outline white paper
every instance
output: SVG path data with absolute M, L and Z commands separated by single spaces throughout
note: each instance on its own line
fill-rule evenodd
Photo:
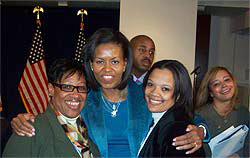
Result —
M 244 142 L 249 130 L 247 126 L 245 125 L 239 125 L 239 126 L 235 128 L 236 127 L 232 126 L 215 137 L 211 139 L 210 143 L 209 141 L 209 146 L 211 150 L 212 154 L 212 157 L 225 157 L 230 155 L 233 154 L 239 150 L 244 146 Z

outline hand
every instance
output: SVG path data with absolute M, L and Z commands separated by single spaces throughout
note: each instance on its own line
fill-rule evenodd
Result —
M 13 132 L 20 136 L 26 136 L 31 137 L 35 135 L 35 128 L 27 121 L 29 120 L 33 122 L 34 122 L 34 118 L 35 118 L 33 114 L 26 113 L 24 114 L 18 114 L 17 117 L 13 118 L 11 122 L 11 126 L 13 130 Z
M 188 125 L 186 131 L 189 132 L 184 135 L 174 138 L 173 141 L 174 141 L 172 145 L 175 146 L 177 150 L 183 150 L 192 149 L 188 151 L 187 150 L 186 154 L 190 154 L 193 153 L 202 147 L 202 141 L 204 137 L 204 132 L 202 127 L 197 127 L 193 125 Z

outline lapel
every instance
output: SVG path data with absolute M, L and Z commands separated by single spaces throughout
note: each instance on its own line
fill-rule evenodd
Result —
M 141 142 L 147 132 L 150 123 L 152 119 L 151 113 L 148 111 L 141 86 L 136 85 L 131 79 L 128 84 L 128 97 L 127 95 L 128 103 L 128 139 L 131 151 L 132 157 L 135 157 L 140 147 Z M 89 135 L 98 147 L 103 156 L 107 156 L 108 152 L 107 135 L 105 128 L 104 113 L 102 108 L 103 104 L 101 100 L 101 94 L 100 89 L 98 92 L 94 91 L 89 92 L 86 105 L 83 111 L 82 116 L 85 122 L 88 129 Z
M 130 156 L 136 156 L 137 153 L 140 147 L 141 142 L 146 134 L 148 130 L 149 124 L 152 120 L 152 116 L 150 112 L 148 111 L 144 97 L 142 86 L 138 86 L 136 83 L 131 80 L 128 85 L 128 119 L 129 117 L 128 126 L 128 137 L 130 146 L 131 154 L 135 154 Z
M 56 115 L 52 108 L 51 109 L 50 104 L 47 108 L 46 114 L 52 131 L 54 133 L 55 141 L 54 140 L 55 145 L 54 145 L 58 151 L 57 152 L 62 155 L 65 153 L 68 155 L 74 155 L 78 157 L 79 156 L 75 149 L 66 135 L 63 129 L 59 123 L 57 119 Z M 64 146 L 66 147 L 63 147 Z
M 162 116 L 153 129 L 147 139 L 144 145 L 139 154 L 139 157 L 155 156 L 159 156 L 160 152 L 159 151 L 160 149 L 158 145 L 162 143 L 158 142 L 161 141 L 159 137 L 158 137 L 160 133 L 161 129 L 159 128 L 163 127 L 171 122 L 175 120 L 173 113 L 175 107 L 173 106 Z M 151 145 L 155 143 L 156 141 L 157 143 L 157 145 Z
M 107 134 L 105 128 L 104 114 L 101 99 L 101 93 L 100 89 L 97 91 L 92 91 L 88 94 L 87 101 L 86 105 L 84 109 L 83 117 L 85 121 L 85 123 L 89 132 L 89 135 L 94 142 L 98 147 L 98 148 L 104 157 L 107 153 L 108 146 L 107 143 Z

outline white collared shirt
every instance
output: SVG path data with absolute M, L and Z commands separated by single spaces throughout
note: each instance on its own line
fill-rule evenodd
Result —
M 135 82 L 138 80 L 142 83 L 143 83 L 143 80 L 146 75 L 148 71 L 146 71 L 143 75 L 138 78 L 133 74 L 132 73 L 133 79 Z

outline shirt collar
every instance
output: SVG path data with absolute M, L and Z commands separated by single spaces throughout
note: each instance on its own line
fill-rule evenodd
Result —
M 161 118 L 167 111 L 167 110 L 163 112 L 157 112 L 159 113 L 154 112 L 152 113 L 152 117 L 154 121 L 154 125 L 157 124 L 157 123 Z
M 132 73 L 133 79 L 135 82 L 138 80 L 142 83 L 143 83 L 143 80 L 146 75 L 148 71 L 146 71 L 143 75 L 138 78 L 133 74 Z

